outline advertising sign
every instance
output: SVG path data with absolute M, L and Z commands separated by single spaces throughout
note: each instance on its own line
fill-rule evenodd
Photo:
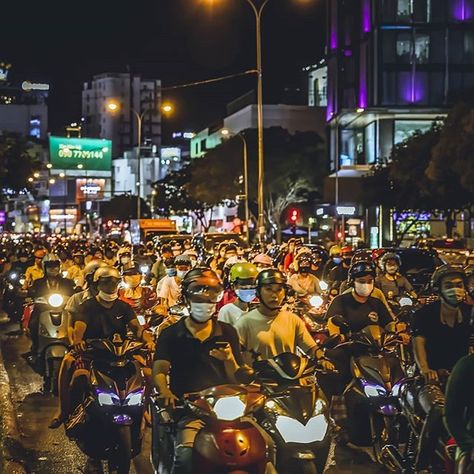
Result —
M 110 140 L 101 139 L 79 138 L 70 138 L 50 136 L 50 160 L 54 169 L 67 170 L 74 170 L 81 169 L 87 171 L 111 171 L 112 143 Z
M 102 199 L 104 194 L 105 188 L 105 179 L 76 179 L 76 202 L 87 201 L 99 199 Z

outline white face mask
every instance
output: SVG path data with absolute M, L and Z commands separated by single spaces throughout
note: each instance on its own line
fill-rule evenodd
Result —
M 368 297 L 372 292 L 374 288 L 374 284 L 372 283 L 364 283 L 354 282 L 354 287 L 356 294 L 362 297 Z
M 177 270 L 177 274 L 176 272 L 178 278 L 183 279 L 187 272 L 187 270 Z
M 117 291 L 113 293 L 106 293 L 102 291 L 99 291 L 98 293 L 98 297 L 104 301 L 109 302 L 113 302 L 118 299 L 118 293 Z
M 216 312 L 217 306 L 215 303 L 199 302 L 190 302 L 190 308 L 191 318 L 197 322 L 202 323 L 209 321 Z
M 462 303 L 465 298 L 466 294 L 464 288 L 451 288 L 443 291 L 443 295 L 448 304 L 452 305 L 453 306 L 457 306 L 461 303 Z

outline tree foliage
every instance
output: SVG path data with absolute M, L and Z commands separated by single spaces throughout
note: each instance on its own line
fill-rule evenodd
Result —
M 327 174 L 327 164 L 324 141 L 316 133 L 310 132 L 291 134 L 280 127 L 265 129 L 264 137 L 265 155 L 264 171 L 265 177 L 264 184 L 267 215 L 267 221 L 277 228 L 280 226 L 283 212 L 289 205 L 307 200 L 310 195 L 321 195 L 324 178 Z M 232 136 L 215 148 L 208 151 L 204 157 L 192 161 L 181 171 L 172 173 L 163 180 L 157 183 L 158 194 L 157 201 L 159 208 L 177 211 L 193 210 L 201 213 L 223 202 L 236 203 L 238 195 L 244 194 L 243 177 L 243 150 L 244 142 L 240 136 Z M 257 216 L 257 187 L 258 175 L 257 130 L 250 129 L 242 132 L 241 136 L 246 140 L 248 154 L 248 181 L 250 209 L 253 215 Z
M 40 168 L 40 158 L 38 154 L 38 147 L 35 148 L 34 143 L 17 134 L 8 133 L 0 135 L 0 197 L 3 197 L 5 190 L 8 189 L 18 192 L 30 187 L 28 179 L 36 171 Z
M 474 135 L 474 114 L 470 106 L 460 105 L 452 110 L 444 123 L 436 123 L 425 133 L 417 132 L 405 141 L 395 146 L 388 161 L 378 164 L 374 169 L 374 173 L 365 189 L 365 203 L 369 205 L 382 205 L 392 208 L 399 214 L 410 212 L 439 212 L 445 217 L 447 235 L 452 236 L 457 212 L 464 210 L 469 210 L 473 204 L 474 191 L 472 161 L 471 157 Z

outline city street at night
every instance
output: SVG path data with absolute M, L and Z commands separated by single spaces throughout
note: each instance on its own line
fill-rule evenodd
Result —
M 28 1 L 3 4 L 0 34 L 0 474 L 388 474 L 474 474 L 474 0 L 136 0 L 125 8 L 106 0 L 54 5 Z

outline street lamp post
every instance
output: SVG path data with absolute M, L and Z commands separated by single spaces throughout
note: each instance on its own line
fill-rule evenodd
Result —
M 262 16 L 263 10 L 270 0 L 264 0 L 260 7 L 257 7 L 252 0 L 246 0 L 252 9 L 255 15 L 256 25 L 256 56 L 257 78 L 257 117 L 258 139 L 258 201 L 258 233 L 260 242 L 263 243 L 265 232 L 264 207 L 264 155 L 263 132 L 264 127 L 263 120 L 263 81 L 262 58 L 262 35 L 261 30 Z
M 237 133 L 232 136 L 237 136 L 241 139 L 243 147 L 243 168 L 244 190 L 245 199 L 244 202 L 244 208 L 246 227 L 246 239 L 249 244 L 249 205 L 248 182 L 248 146 L 247 141 L 245 137 L 242 133 Z M 232 134 L 226 129 L 222 129 L 221 134 L 226 137 Z

